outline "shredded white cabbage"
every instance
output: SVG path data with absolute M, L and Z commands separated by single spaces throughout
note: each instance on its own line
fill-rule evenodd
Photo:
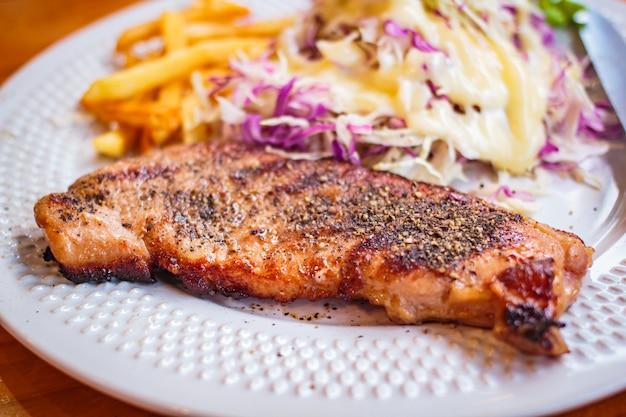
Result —
M 574 173 L 586 182 L 594 182 L 575 169 L 584 158 L 605 152 L 608 146 L 597 138 L 603 131 L 603 113 L 589 98 L 584 87 L 583 64 L 555 46 L 540 10 L 529 0 L 318 0 L 278 40 L 274 57 L 251 61 L 241 56 L 230 65 L 237 75 L 228 80 L 229 95 L 216 97 L 224 124 L 223 133 L 302 157 L 316 158 L 332 154 L 336 158 L 393 172 L 413 179 L 443 184 L 465 178 L 464 168 L 466 161 L 479 161 L 500 174 L 495 185 L 482 191 L 494 201 L 524 212 L 534 209 L 538 204 L 526 196 L 542 192 L 538 189 L 512 192 L 502 174 L 531 177 L 543 168 Z

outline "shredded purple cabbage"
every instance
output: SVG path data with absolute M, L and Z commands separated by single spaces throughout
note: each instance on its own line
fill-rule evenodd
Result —
M 208 79 L 211 82 L 216 86 L 208 92 L 208 97 L 213 97 L 228 86 L 234 79 L 241 78 L 241 75 L 229 75 L 225 76 L 213 76 Z
M 331 145 L 334 159 L 338 160 L 339 161 L 344 161 L 348 159 L 348 152 L 342 144 L 336 139 L 334 140 L 333 140 Z
M 624 133 L 624 129 L 617 119 L 614 123 L 607 122 L 604 118 L 602 121 L 603 125 L 603 132 L 599 137 L 605 139 L 611 139 L 620 137 Z M 611 104 L 607 101 L 599 101 L 595 103 L 596 108 L 596 112 L 601 115 L 604 113 L 614 113 L 614 110 Z
M 408 30 L 404 29 L 398 25 L 398 24 L 391 20 L 388 20 L 384 22 L 383 27 L 384 32 L 389 35 L 395 37 L 406 37 L 408 34 Z
M 407 128 L 407 124 L 405 119 L 400 117 L 395 116 L 397 117 L 391 117 L 388 123 L 388 127 L 391 129 L 402 129 Z
M 468 202 L 468 198 L 466 196 L 452 192 L 450 192 L 449 195 L 452 200 L 463 203 L 467 203 Z
M 405 119 L 399 116 L 383 115 L 385 116 L 380 116 L 375 119 L 373 123 L 373 128 L 383 128 L 385 127 L 392 130 L 399 129 L 403 129 L 407 128 L 407 123 Z
M 535 201 L 535 197 L 529 192 L 523 191 L 513 191 L 508 185 L 503 185 L 499 187 L 490 198 L 491 201 L 496 200 L 500 193 L 504 194 L 507 198 L 515 198 L 523 201 L 530 202 Z
M 335 124 L 319 124 L 306 128 L 298 126 L 292 126 L 285 123 L 272 126 L 263 126 L 261 116 L 257 114 L 248 114 L 245 120 L 240 126 L 240 139 L 245 142 L 255 144 L 269 145 L 287 150 L 296 148 L 302 151 L 306 151 L 307 147 L 306 139 L 326 131 L 331 131 L 335 129 Z
M 286 114 L 289 96 L 294 85 L 296 80 L 294 77 L 289 82 L 279 89 L 277 97 L 273 115 L 276 117 L 282 116 Z
M 409 38 L 413 47 L 423 52 L 440 52 L 442 51 L 425 40 L 421 33 L 416 30 L 402 27 L 392 20 L 386 20 L 383 25 L 383 29 L 386 34 L 395 37 Z
M 371 134 L 373 129 L 371 124 L 357 125 L 352 124 L 348 124 L 347 127 L 350 132 L 354 134 L 360 135 L 364 135 Z
M 547 162 L 543 161 L 539 166 L 544 169 L 552 171 L 569 171 L 578 167 L 578 163 L 555 163 Z
M 350 142 L 349 151 L 349 162 L 354 163 L 352 164 L 360 165 L 361 163 L 357 150 L 357 144 L 355 135 L 353 135 Z
M 520 34 L 518 32 L 514 32 L 512 36 L 512 42 L 516 49 L 521 52 L 523 51 L 523 47 Z
M 434 97 L 441 99 L 448 100 L 450 100 L 448 96 L 439 92 L 440 91 L 440 87 L 436 86 L 431 80 L 426 80 L 426 83 Z
M 403 147 L 403 150 L 409 155 L 414 158 L 418 157 L 418 156 L 411 148 L 407 147 Z
M 542 15 L 535 13 L 530 13 L 530 22 L 533 27 L 541 34 L 542 42 L 545 46 L 550 46 L 554 45 L 555 39 L 553 30 Z
M 247 112 L 245 119 L 235 131 L 238 131 L 242 141 L 250 143 L 268 145 L 287 150 L 296 149 L 307 151 L 307 143 L 309 139 L 325 132 L 337 130 L 335 124 L 323 122 L 323 118 L 329 114 L 329 109 L 323 104 L 307 96 L 324 90 L 323 88 L 317 89 L 311 86 L 304 88 L 296 88 L 296 78 L 292 78 L 282 87 L 267 85 L 260 83 L 251 89 L 252 97 L 246 97 L 243 110 Z M 273 125 L 262 125 L 263 117 L 255 111 L 244 108 L 253 104 L 255 98 L 262 94 L 275 94 L 274 108 L 271 113 L 271 117 L 276 118 L 287 116 L 305 120 L 310 126 L 295 125 L 288 123 L 280 123 Z
M 505 4 L 501 6 L 502 9 L 510 13 L 511 15 L 516 16 L 517 16 L 518 12 L 517 8 L 513 5 Z
M 544 145 L 540 150 L 538 154 L 539 157 L 541 158 L 547 155 L 558 151 L 560 149 L 548 139 Z
M 332 145 L 332 149 L 334 158 L 339 161 L 347 161 L 351 163 L 356 165 L 360 165 L 361 161 L 357 152 L 356 144 L 357 145 L 355 136 L 353 135 L 350 142 L 348 149 L 341 143 L 337 139 L 333 140 Z
M 440 10 L 436 9 L 433 12 L 435 16 L 436 16 L 444 20 L 445 23 L 448 28 L 451 28 L 450 19 L 446 16 L 442 14 Z
M 622 128 L 619 123 L 609 124 L 604 121 L 603 114 L 606 110 L 604 109 L 611 109 L 610 105 L 603 103 L 595 103 L 595 107 L 590 115 L 584 111 L 580 113 L 578 121 L 577 133 L 585 135 L 591 138 L 602 139 L 609 139 L 617 137 L 622 133 Z

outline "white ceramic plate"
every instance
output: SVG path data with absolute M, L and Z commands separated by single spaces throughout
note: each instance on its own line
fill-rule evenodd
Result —
M 576 303 L 562 318 L 568 324 L 563 333 L 573 352 L 557 360 L 526 356 L 493 339 L 488 331 L 450 325 L 391 326 L 382 311 L 365 305 L 334 302 L 278 304 L 251 299 L 237 301 L 222 297 L 199 300 L 164 282 L 152 286 L 122 283 L 72 285 L 59 275 L 55 265 L 42 261 L 45 243 L 33 220 L 32 207 L 38 198 L 49 192 L 63 190 L 78 176 L 106 162 L 96 157 L 89 140 L 100 127 L 75 116 L 77 100 L 93 79 L 111 71 L 111 53 L 116 36 L 122 29 L 157 15 L 162 9 L 180 6 L 180 1 L 154 1 L 133 7 L 100 22 L 59 43 L 21 70 L 0 89 L 0 269 L 3 278 L 0 296 L 0 321 L 15 337 L 54 366 L 112 396 L 161 413 L 232 416 L 297 416 L 458 415 L 503 416 L 544 414 L 577 406 L 626 387 L 626 204 L 623 196 L 626 189 L 626 153 L 623 149 L 587 162 L 586 167 L 604 182 L 600 192 L 563 180 L 555 181 L 552 194 L 537 217 L 557 227 L 576 232 L 597 249 L 595 263 Z M 258 15 L 266 17 L 303 6 L 304 2 L 248 1 Z M 626 16 L 624 5 L 605 0 L 593 3 L 617 23 Z

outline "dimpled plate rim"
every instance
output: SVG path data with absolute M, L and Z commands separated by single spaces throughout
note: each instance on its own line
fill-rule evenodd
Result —
M 277 416 L 335 414 L 347 415 L 414 414 L 503 416 L 544 414 L 571 408 L 626 387 L 623 371 L 626 360 L 626 271 L 624 227 L 623 181 L 607 182 L 609 190 L 586 201 L 588 194 L 573 194 L 582 207 L 562 224 L 586 235 L 595 243 L 604 243 L 577 303 L 563 318 L 569 325 L 564 331 L 573 353 L 558 361 L 523 356 L 496 341 L 484 330 L 443 325 L 389 326 L 382 312 L 359 304 L 325 303 L 295 303 L 285 306 L 257 300 L 237 301 L 218 296 L 209 301 L 192 297 L 165 282 L 150 286 L 116 283 L 71 285 L 59 276 L 54 266 L 40 260 L 45 244 L 32 219 L 32 204 L 44 193 L 65 188 L 74 178 L 105 162 L 94 157 L 88 138 L 100 127 L 73 113 L 77 99 L 90 80 L 111 71 L 110 54 L 116 33 L 170 7 L 181 7 L 181 1 L 154 1 L 126 9 L 71 36 L 40 55 L 5 83 L 0 93 L 0 261 L 4 282 L 0 300 L 0 320 L 10 333 L 45 360 L 96 389 L 146 409 L 169 414 L 252 416 L 263 410 Z M 266 17 L 286 10 L 285 2 L 249 2 L 258 15 Z M 619 9 L 614 2 L 604 1 L 597 5 L 603 12 Z M 598 212 L 590 230 L 585 220 L 596 208 Z M 558 220 L 559 211 L 544 216 Z M 607 166 L 600 161 L 599 174 Z M 617 152 L 617 162 L 625 154 Z

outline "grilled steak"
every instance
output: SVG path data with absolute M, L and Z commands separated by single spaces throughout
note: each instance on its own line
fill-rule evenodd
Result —
M 58 262 L 62 274 L 75 283 L 113 279 L 153 282 L 158 271 L 167 271 L 177 277 L 189 292 L 199 294 L 223 293 L 268 298 L 281 302 L 299 299 L 338 298 L 348 300 L 364 299 L 384 307 L 390 319 L 403 324 L 437 320 L 492 328 L 498 337 L 528 353 L 558 355 L 569 351 L 559 331 L 559 317 L 574 300 L 591 261 L 592 249 L 571 233 L 558 230 L 449 188 L 411 181 L 397 176 L 331 160 L 307 161 L 289 159 L 245 145 L 212 143 L 175 147 L 120 161 L 78 179 L 66 192 L 47 195 L 35 205 L 35 217 L 49 244 L 48 256 Z

